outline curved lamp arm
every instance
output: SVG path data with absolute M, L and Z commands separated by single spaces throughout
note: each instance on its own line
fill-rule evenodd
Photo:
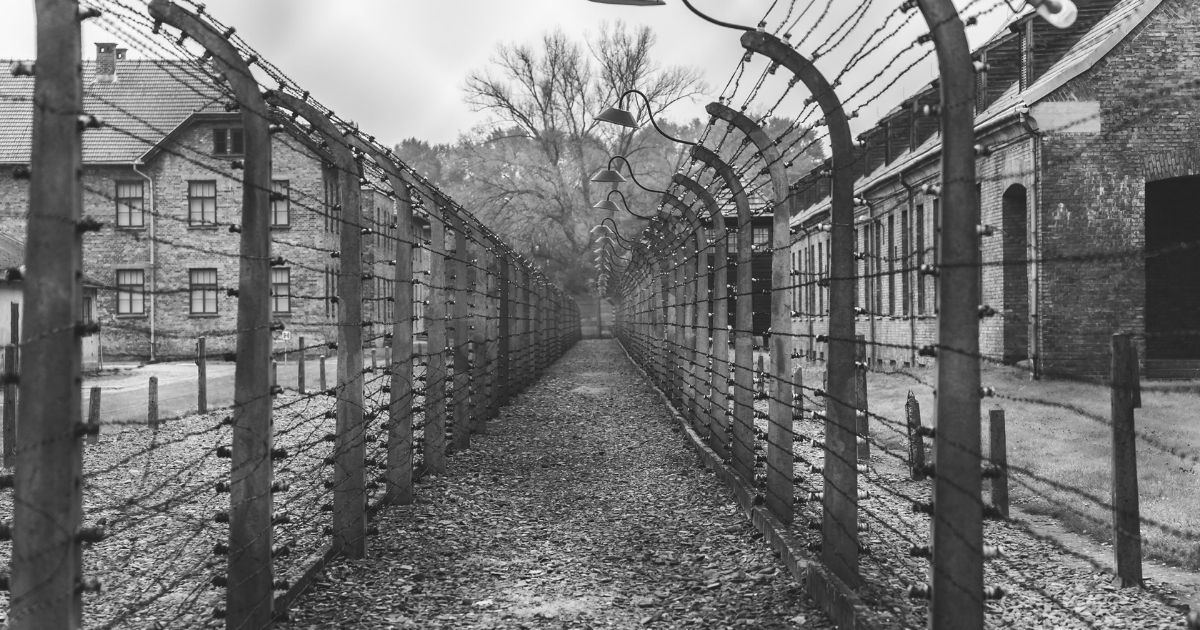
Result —
M 634 173 L 632 165 L 625 156 L 619 155 L 611 156 L 606 168 L 598 170 L 590 179 L 590 181 L 600 183 L 621 183 L 627 181 L 618 171 L 614 169 L 614 163 L 618 160 L 624 162 L 630 174 L 630 177 L 637 186 L 645 191 L 656 194 L 666 194 L 666 191 L 653 189 L 641 184 Z
M 627 96 L 635 94 L 641 97 L 645 104 L 648 117 L 658 133 L 666 138 L 675 142 L 695 147 L 697 143 L 680 139 L 668 134 L 659 127 L 652 112 L 649 97 L 641 91 L 636 89 L 630 89 L 621 94 L 618 100 L 618 106 L 608 108 L 594 119 L 600 122 L 608 122 L 629 128 L 635 129 L 640 126 L 630 112 L 622 107 Z
M 618 190 L 610 190 L 605 199 L 593 205 L 593 208 L 613 212 L 623 210 L 631 215 L 644 220 L 650 220 L 655 218 L 655 215 L 642 215 L 632 211 L 628 208 L 628 204 L 623 194 Z M 614 193 L 621 198 L 622 206 L 619 206 L 610 200 Z
M 606 217 L 590 231 L 593 233 L 603 228 L 609 231 L 624 248 L 629 249 L 636 245 L 636 241 L 630 239 L 620 234 L 617 224 L 611 217 Z
M 701 18 L 715 25 L 736 30 L 749 31 L 756 30 L 752 28 L 715 19 L 701 12 L 693 6 L 689 0 L 683 0 L 683 4 L 692 12 Z M 660 6 L 666 4 L 661 0 L 590 0 L 594 2 L 608 4 L 618 4 L 638 6 Z

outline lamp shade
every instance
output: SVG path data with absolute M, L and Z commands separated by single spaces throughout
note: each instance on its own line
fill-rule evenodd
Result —
M 596 121 L 616 124 L 624 127 L 636 129 L 639 125 L 629 111 L 615 107 L 610 107 L 594 118 Z
M 1070 28 L 1076 20 L 1078 11 L 1077 7 L 1072 0 L 1043 0 L 1034 3 L 1036 12 L 1044 19 L 1057 28 L 1062 29 Z
M 615 170 L 606 168 L 601 168 L 589 180 L 593 182 L 604 183 L 622 183 L 627 181 L 625 177 Z
M 625 5 L 638 6 L 660 6 L 666 3 L 662 0 L 589 0 L 593 2 L 605 4 Z
M 605 199 L 600 201 L 593 205 L 593 209 L 605 210 L 611 212 L 615 212 L 619 211 L 618 206 L 613 202 L 607 199 Z

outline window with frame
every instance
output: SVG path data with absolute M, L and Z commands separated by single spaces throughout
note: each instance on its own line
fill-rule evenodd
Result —
M 284 267 L 273 267 L 271 270 L 271 294 L 272 312 L 277 313 L 290 313 L 290 268 Z
M 115 193 L 116 205 L 116 227 L 124 227 L 137 228 L 144 227 L 144 180 L 129 180 L 127 181 L 117 181 Z
M 141 269 L 118 269 L 116 273 L 117 297 L 117 314 L 122 315 L 140 315 L 145 313 L 145 272 Z
M 202 268 L 198 269 L 189 269 L 190 314 L 214 314 L 218 313 L 217 294 L 217 270 L 213 268 Z
M 757 247 L 762 247 L 770 244 L 770 228 L 756 226 L 752 228 L 752 246 Z
M 216 216 L 217 186 L 214 180 L 188 181 L 188 222 L 190 226 L 216 225 Z
M 275 227 L 290 226 L 290 180 L 272 180 L 271 209 L 271 226 Z
M 232 156 L 244 154 L 244 136 L 243 129 L 239 127 L 219 127 L 212 130 L 213 150 L 213 155 Z

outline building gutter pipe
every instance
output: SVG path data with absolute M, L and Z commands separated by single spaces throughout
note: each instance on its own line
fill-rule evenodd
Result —
M 141 159 L 133 161 L 130 165 L 134 172 L 148 182 L 150 190 L 149 205 L 150 224 L 149 228 L 150 286 L 149 315 L 149 333 L 150 337 L 149 350 L 149 360 L 152 362 L 156 360 L 156 314 L 157 274 L 158 268 L 157 263 L 156 230 L 157 217 L 155 209 L 156 195 L 155 179 L 138 169 Z

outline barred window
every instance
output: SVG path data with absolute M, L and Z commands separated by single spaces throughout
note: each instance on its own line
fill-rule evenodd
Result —
M 129 181 L 116 181 L 116 226 L 121 227 L 144 227 L 144 182 L 140 180 L 133 180 Z
M 770 244 L 770 228 L 766 227 L 752 227 L 752 245 L 755 247 L 765 246 Z
M 290 268 L 282 267 L 275 267 L 271 269 L 271 294 L 272 312 L 277 313 L 290 313 Z
M 189 269 L 190 314 L 214 314 L 218 313 L 217 300 L 217 270 L 213 268 Z
M 271 226 L 276 227 L 286 226 L 290 225 L 290 184 L 289 180 L 273 180 L 272 185 L 271 212 Z
M 202 225 L 214 225 L 216 221 L 216 199 L 217 189 L 216 182 L 212 180 L 188 181 L 188 224 L 193 226 Z
M 117 314 L 133 314 L 145 314 L 145 272 L 141 269 L 125 269 L 116 271 L 117 298 Z
M 213 131 L 213 153 L 216 155 L 244 155 L 244 138 L 243 129 L 239 128 L 215 128 Z

